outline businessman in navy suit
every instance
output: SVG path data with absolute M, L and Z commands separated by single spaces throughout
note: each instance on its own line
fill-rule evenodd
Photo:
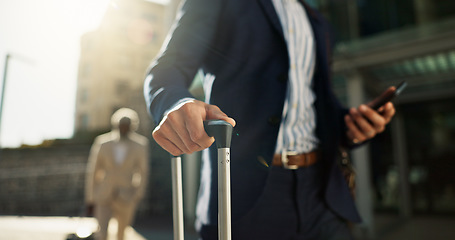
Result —
M 196 225 L 202 239 L 217 239 L 217 184 L 216 149 L 212 145 L 214 139 L 207 136 L 203 129 L 203 119 L 222 119 L 234 125 L 236 133 L 231 145 L 232 227 L 233 239 L 352 239 L 346 222 L 360 222 L 354 202 L 336 160 L 338 147 L 354 147 L 382 132 L 395 113 L 393 103 L 387 103 L 377 112 L 363 105 L 356 108 L 346 109 L 340 106 L 331 89 L 330 78 L 331 37 L 328 25 L 319 13 L 300 0 L 187 0 L 182 6 L 170 35 L 161 53 L 151 65 L 146 78 L 144 92 L 150 113 L 158 124 L 152 135 L 158 144 L 175 156 L 205 149 L 203 153 Z M 196 101 L 188 89 L 198 71 L 202 71 L 206 102 Z

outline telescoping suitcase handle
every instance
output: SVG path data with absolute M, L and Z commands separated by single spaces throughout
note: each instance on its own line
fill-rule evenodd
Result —
M 218 214 L 219 218 L 218 220 L 219 240 L 231 240 L 231 198 L 230 175 L 230 149 L 233 127 L 225 121 L 221 120 L 209 120 L 204 122 L 204 128 L 208 135 L 214 137 L 218 152 Z M 184 240 L 183 209 L 182 183 L 181 160 L 180 156 L 174 156 L 171 161 L 172 167 L 172 178 L 173 200 L 173 214 L 174 236 L 174 240 Z

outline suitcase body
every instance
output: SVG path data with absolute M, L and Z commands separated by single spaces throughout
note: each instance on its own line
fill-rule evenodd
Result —
M 78 235 L 75 233 L 71 233 L 66 236 L 66 240 L 95 240 L 94 235 L 93 233 L 86 237 L 82 237 Z

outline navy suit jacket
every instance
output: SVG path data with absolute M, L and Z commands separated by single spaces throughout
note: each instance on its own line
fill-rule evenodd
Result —
M 232 140 L 231 153 L 232 219 L 234 221 L 244 215 L 255 203 L 261 194 L 270 169 L 263 163 L 264 159 L 270 167 L 274 152 L 284 104 L 289 70 L 289 55 L 279 19 L 271 0 L 187 0 L 182 6 L 178 19 L 162 52 L 151 65 L 145 83 L 145 97 L 151 114 L 157 123 L 161 120 L 163 113 L 180 99 L 193 96 L 187 91 L 197 71 L 201 68 L 207 77 L 204 82 L 206 94 L 206 102 L 216 105 L 229 116 L 236 120 L 235 135 Z M 303 3 L 313 28 L 317 50 L 316 68 L 313 83 L 313 89 L 317 98 L 315 104 L 317 115 L 317 135 L 320 140 L 323 154 L 322 160 L 325 171 L 321 179 L 325 185 L 324 197 L 329 207 L 340 216 L 354 222 L 360 221 L 353 199 L 336 161 L 338 147 L 346 142 L 345 125 L 343 119 L 346 110 L 340 106 L 331 89 L 329 64 L 331 52 L 331 44 L 328 25 L 320 14 Z M 217 225 L 217 174 L 216 149 L 212 146 L 210 153 L 203 154 L 200 190 L 197 211 L 198 221 L 202 224 Z

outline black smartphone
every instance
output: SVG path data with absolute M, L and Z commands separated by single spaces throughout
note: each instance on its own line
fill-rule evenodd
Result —
M 371 109 L 377 110 L 381 107 L 388 102 L 392 100 L 396 97 L 401 94 L 401 92 L 405 89 L 407 85 L 407 81 L 402 81 L 396 88 L 390 87 L 386 90 L 379 96 L 367 104 Z

